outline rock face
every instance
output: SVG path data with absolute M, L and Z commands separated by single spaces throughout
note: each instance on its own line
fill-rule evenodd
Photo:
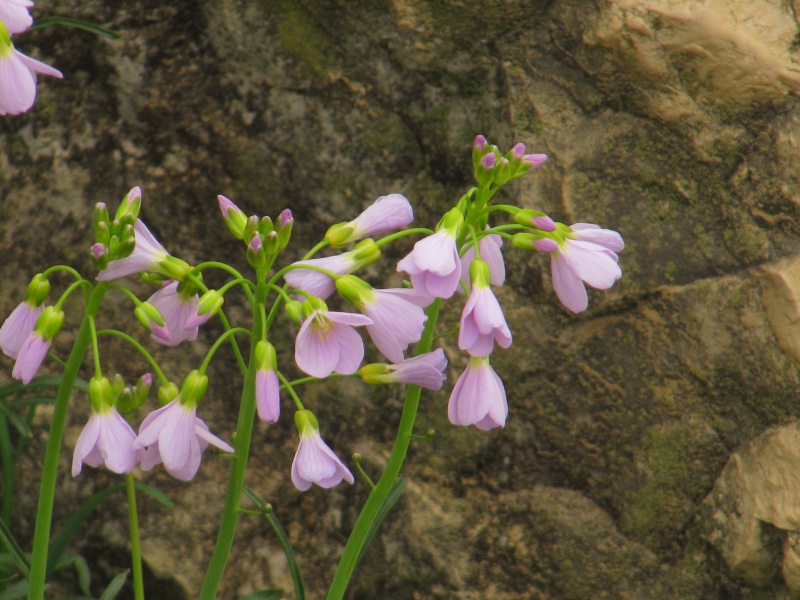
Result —
M 22 117 L 0 119 L 0 313 L 11 312 L 31 275 L 58 261 L 87 270 L 92 206 L 100 200 L 114 206 L 133 184 L 144 188 L 143 217 L 169 250 L 192 263 L 219 258 L 246 269 L 244 256 L 219 219 L 214 196 L 225 193 L 247 212 L 275 216 L 288 205 L 296 217 L 292 259 L 321 237 L 328 225 L 351 218 L 378 196 L 399 191 L 413 202 L 418 222 L 428 226 L 470 186 L 469 143 L 478 132 L 505 148 L 518 141 L 551 157 L 545 166 L 506 193 L 512 203 L 542 209 L 561 222 L 596 222 L 623 233 L 622 280 L 609 292 L 590 292 L 590 311 L 572 316 L 555 300 L 546 262 L 506 247 L 508 283 L 499 293 L 516 343 L 492 359 L 510 394 L 507 428 L 489 433 L 450 427 L 445 414 L 447 392 L 425 395 L 418 426 L 438 430 L 433 440 L 416 442 L 406 471 L 412 482 L 403 503 L 389 517 L 355 578 L 351 598 L 545 599 L 626 598 L 779 599 L 798 592 L 797 400 L 800 320 L 798 94 L 800 78 L 796 3 L 774 0 L 660 0 L 485 2 L 396 0 L 388 2 L 176 0 L 38 2 L 35 16 L 64 15 L 100 24 L 122 34 L 115 43 L 72 29 L 49 29 L 18 36 L 18 48 L 62 69 L 64 81 L 40 81 L 36 109 Z M 364 485 L 299 494 L 288 479 L 296 438 L 289 417 L 257 430 L 248 485 L 273 504 L 299 555 L 311 596 L 320 598 L 366 492 Z M 140 476 L 177 502 L 171 512 L 144 498 L 141 528 L 152 598 L 194 596 L 211 549 L 228 463 L 209 456 L 193 484 L 178 483 L 157 469 Z M 304 389 L 303 401 L 318 414 L 326 439 L 344 456 L 358 450 L 372 475 L 384 464 L 400 409 L 400 394 L 341 381 Z M 243 516 L 221 598 L 271 587 L 292 588 L 280 550 L 265 523 Z M 126 567 L 125 506 L 109 503 L 81 530 L 72 547 L 88 557 L 99 585 Z M 13 531 L 29 548 L 37 479 L 48 424 L 44 410 L 18 470 Z M 239 371 L 219 361 L 209 371 L 212 386 L 200 414 L 227 440 L 234 429 Z M 61 481 L 57 524 L 92 493 L 116 479 L 88 468 L 78 479 Z M 213 324 L 199 343 L 159 353 L 177 381 L 201 361 L 212 340 Z M 110 341 L 103 369 L 136 377 L 147 365 Z M 88 409 L 77 394 L 63 453 L 64 468 Z M 373 283 L 390 280 L 400 246 L 369 274 Z M 109 321 L 135 332 L 128 304 L 110 305 Z M 452 385 L 466 363 L 447 341 Z M 243 319 L 244 299 L 225 298 L 232 320 Z M 289 337 L 277 351 L 291 361 Z

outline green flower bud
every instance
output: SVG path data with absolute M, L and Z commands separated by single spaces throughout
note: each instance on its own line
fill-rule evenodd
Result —
M 96 242 L 106 245 L 108 244 L 110 237 L 110 218 L 107 206 L 103 203 L 97 203 L 93 215 L 93 228 Z
M 165 321 L 159 310 L 155 306 L 148 302 L 143 302 L 136 307 L 134 312 L 137 319 L 149 332 L 152 332 L 152 325 L 154 324 L 160 327 L 165 327 Z
M 286 303 L 285 310 L 290 319 L 296 324 L 299 325 L 302 323 L 303 317 L 302 303 L 296 300 L 291 301 Z
M 272 220 L 269 216 L 265 216 L 260 219 L 258 223 L 257 230 L 262 236 L 266 236 L 275 231 L 275 228 Z
M 158 397 L 160 406 L 164 406 L 173 400 L 179 395 L 180 391 L 177 385 L 172 382 L 168 382 L 167 384 L 162 384 L 158 391 Z
M 257 216 L 253 215 L 248 218 L 245 224 L 242 235 L 242 239 L 246 241 L 253 239 L 251 238 L 258 233 L 259 220 Z
M 138 186 L 131 189 L 127 195 L 123 199 L 115 215 L 115 219 L 122 222 L 124 218 L 132 224 L 133 224 L 138 217 L 141 205 L 141 190 Z

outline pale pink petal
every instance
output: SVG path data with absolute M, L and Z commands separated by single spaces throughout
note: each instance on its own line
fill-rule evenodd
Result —
M 95 448 L 100 429 L 99 415 L 93 414 L 90 418 L 78 437 L 73 454 L 72 469 L 72 476 L 75 477 L 81 472 L 82 464 L 85 461 L 92 466 L 98 466 L 99 462 L 93 461 L 94 465 L 86 459 Z
M 31 26 L 33 20 L 27 9 L 33 6 L 33 2 L 25 0 L 0 0 L 0 19 L 6 27 L 10 34 L 21 33 Z
M 271 369 L 267 371 L 257 370 L 256 375 L 256 405 L 259 418 L 268 423 L 274 423 L 278 421 L 280 413 L 279 379 L 276 373 Z
M 44 310 L 44 305 L 36 307 L 23 300 L 12 312 L 0 328 L 0 348 L 9 357 L 16 359 L 22 347 L 30 335 L 33 333 L 34 327 L 38 318 Z
M 284 274 L 284 279 L 292 288 L 302 290 L 313 296 L 324 299 L 330 296 L 335 290 L 335 284 L 332 278 L 320 272 L 307 269 L 294 269 Z M 356 265 L 350 252 L 335 256 L 299 261 L 292 265 L 311 265 L 323 268 L 339 275 L 349 274 Z
M 564 262 L 579 278 L 592 287 L 599 289 L 609 289 L 621 276 L 621 270 L 617 263 L 617 255 L 601 246 L 587 242 L 582 242 L 578 240 L 567 240 L 567 250 L 561 252 Z
M 16 50 L 12 50 L 7 56 L 0 58 L 0 80 L 2 84 L 0 88 L 0 114 L 19 114 L 30 109 L 34 102 L 36 93 L 36 76 L 19 58 L 20 54 Z
M 576 276 L 563 259 L 563 255 L 559 253 L 555 253 L 551 255 L 551 276 L 554 289 L 559 299 L 565 307 L 576 313 L 584 311 L 588 306 L 588 296 L 584 285 L 580 278 Z
M 196 445 L 195 422 L 195 410 L 187 409 L 179 403 L 173 406 L 167 415 L 162 416 L 167 421 L 162 428 L 158 439 L 161 458 L 166 469 L 171 473 L 184 467 L 190 458 L 192 450 L 192 440 Z
M 575 239 L 588 242 L 594 243 L 604 247 L 614 252 L 621 252 L 624 248 L 624 240 L 618 232 L 611 230 L 603 229 L 596 225 L 585 223 L 576 223 L 571 226 L 573 233 Z
M 416 385 L 434 391 L 440 389 L 445 379 L 443 372 L 447 365 L 447 361 L 441 348 L 434 351 L 410 358 L 398 364 L 390 365 L 394 370 L 389 377 L 393 380 L 403 383 Z
M 33 332 L 25 342 L 19 352 L 12 371 L 12 377 L 20 380 L 26 384 L 30 382 L 40 367 L 50 348 L 50 342 L 45 342 L 41 336 Z
M 350 326 L 332 324 L 332 337 L 335 337 L 339 347 L 338 359 L 334 371 L 341 374 L 352 374 L 357 371 L 363 359 L 364 353 L 363 341 L 360 335 Z
M 134 225 L 135 239 L 135 247 L 132 253 L 124 258 L 111 261 L 106 268 L 97 275 L 97 280 L 103 281 L 114 280 L 129 275 L 155 270 L 158 264 L 168 256 L 166 249 L 159 243 L 141 219 L 137 219 Z
M 195 420 L 195 433 L 197 437 L 211 445 L 212 445 L 225 452 L 232 453 L 234 452 L 234 448 L 210 432 L 206 424 L 201 419 L 197 418 Z
M 136 436 L 131 426 L 114 408 L 109 414 L 104 416 L 104 421 L 100 431 L 98 443 L 106 467 L 113 472 L 121 474 L 132 472 L 136 462 L 136 454 L 133 447 L 133 442 Z
M 353 240 L 369 237 L 402 228 L 409 224 L 413 221 L 413 210 L 408 200 L 400 194 L 390 194 L 379 198 L 350 223 L 354 227 Z
M 337 340 L 332 340 L 329 330 L 323 333 L 313 326 L 313 322 L 316 317 L 316 312 L 303 322 L 295 343 L 295 359 L 299 368 L 310 375 L 321 378 L 326 377 L 332 373 L 339 361 L 339 345 Z

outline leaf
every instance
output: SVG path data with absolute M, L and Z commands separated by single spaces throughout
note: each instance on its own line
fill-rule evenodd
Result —
M 379 510 L 374 520 L 371 524 L 356 560 L 356 565 L 360 562 L 366 549 L 383 521 L 404 492 L 407 484 L 407 478 L 403 477 L 396 481 Z
M 35 24 L 27 29 L 30 31 L 56 25 L 71 27 L 84 30 L 112 40 L 116 40 L 120 39 L 120 35 L 115 32 L 87 22 L 67 17 L 53 16 L 37 20 Z
M 98 600 L 113 600 L 123 587 L 129 572 L 128 569 L 115 577 L 110 583 Z
M 26 579 L 15 583 L 7 588 L 4 592 L 0 593 L 0 600 L 16 600 L 27 596 L 28 588 L 28 582 Z
M 147 494 L 164 506 L 168 508 L 174 508 L 174 503 L 162 492 L 156 488 L 140 482 L 135 482 L 136 489 Z
M 0 538 L 13 558 L 14 562 L 26 578 L 29 576 L 30 568 L 30 562 L 13 537 L 10 531 L 2 520 L 0 520 Z
M 246 496 L 256 505 L 270 525 L 275 533 L 286 557 L 288 565 L 294 586 L 296 600 L 305 600 L 304 586 L 299 566 L 293 549 L 287 535 L 274 514 L 271 510 L 265 510 L 267 504 L 262 500 L 251 490 L 246 487 L 245 492 Z
M 57 536 L 51 544 L 47 563 L 46 578 L 49 579 L 66 548 L 70 540 L 84 521 L 94 509 L 98 505 L 109 496 L 116 492 L 121 491 L 126 489 L 126 483 L 117 483 L 94 494 L 81 505 L 69 518 Z
M 71 566 L 75 569 L 77 575 L 80 590 L 85 594 L 90 594 L 91 574 L 87 563 L 83 556 L 76 554 L 69 554 L 62 557 L 56 565 L 54 570 L 59 571 L 67 568 Z

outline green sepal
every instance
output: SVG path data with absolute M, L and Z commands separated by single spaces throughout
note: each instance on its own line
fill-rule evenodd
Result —
M 110 238 L 110 218 L 107 206 L 102 202 L 96 204 L 93 214 L 93 228 L 96 242 L 102 243 L 103 245 L 107 245 Z
M 139 214 L 141 206 L 141 194 L 139 189 L 139 193 L 132 198 L 130 192 L 124 197 L 115 215 L 115 219 L 120 221 L 127 220 L 127 222 L 134 223 Z
M 289 317 L 295 324 L 300 325 L 303 319 L 303 313 L 302 302 L 295 300 L 293 300 L 286 303 L 285 307 L 285 311 Z
M 50 289 L 49 279 L 42 273 L 37 273 L 31 280 L 22 299 L 29 304 L 38 307 L 42 305 L 49 295 Z
M 301 437 L 306 437 L 319 431 L 319 425 L 317 419 L 311 411 L 307 410 L 298 410 L 295 414 L 295 423 Z
M 172 382 L 168 382 L 160 386 L 158 392 L 158 398 L 160 406 L 165 406 L 179 396 L 180 390 L 176 384 Z
M 180 392 L 181 404 L 191 407 L 196 406 L 205 394 L 208 384 L 208 377 L 202 374 L 197 370 L 193 370 L 187 375 L 182 384 Z
M 256 369 L 262 371 L 267 371 L 271 370 L 275 371 L 277 368 L 277 358 L 274 346 L 269 342 L 265 340 L 260 340 L 256 346 L 255 353 Z
M 165 321 L 159 310 L 155 306 L 148 302 L 141 302 L 135 309 L 135 315 L 138 321 L 150 332 L 152 332 L 152 323 L 154 323 L 161 328 L 165 325 Z
M 374 295 L 372 288 L 369 284 L 358 277 L 353 275 L 345 275 L 336 279 L 335 284 L 337 289 L 343 298 L 361 310 L 365 305 Z
M 324 237 L 331 247 L 338 247 L 343 246 L 352 241 L 352 237 L 355 229 L 350 222 L 344 222 L 333 225 L 329 228 Z
M 224 303 L 224 297 L 218 290 L 207 290 L 200 298 L 198 302 L 197 309 L 198 315 L 203 315 L 210 314 L 210 316 L 214 316 L 220 310 Z
M 108 411 L 115 404 L 115 394 L 112 386 L 108 378 L 101 376 L 91 378 L 88 385 L 88 394 L 92 407 L 93 412 L 104 413 Z

